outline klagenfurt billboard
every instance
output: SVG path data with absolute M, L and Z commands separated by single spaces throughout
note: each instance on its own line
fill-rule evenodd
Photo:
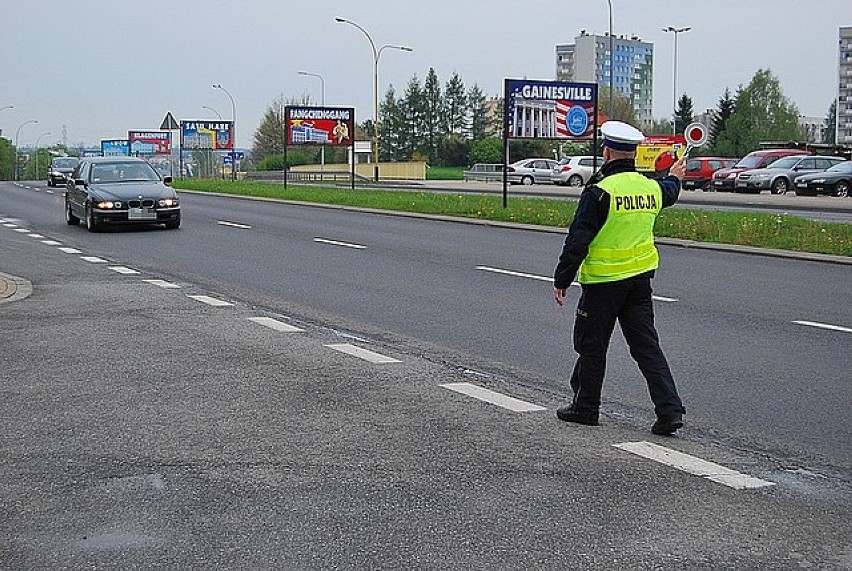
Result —
M 171 155 L 171 132 L 167 131 L 128 131 L 128 142 L 131 155 L 157 155 L 162 154 L 167 155 Z

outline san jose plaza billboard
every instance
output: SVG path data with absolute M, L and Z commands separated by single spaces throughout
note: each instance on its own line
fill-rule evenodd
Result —
M 181 132 L 181 143 L 182 149 L 189 150 L 233 150 L 233 121 L 216 121 L 190 120 L 180 122 Z
M 560 82 L 528 80 L 506 79 L 504 85 L 506 105 L 505 113 L 508 138 L 577 139 L 592 138 L 596 132 L 597 106 L 598 93 L 596 83 Z
M 355 133 L 355 108 L 331 107 L 286 106 L 285 111 L 285 134 L 287 145 L 298 145 L 311 144 L 337 146 L 352 146 Z

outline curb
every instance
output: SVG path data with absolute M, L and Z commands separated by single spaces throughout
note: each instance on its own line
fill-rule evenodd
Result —
M 33 291 L 31 281 L 18 277 L 6 274 L 0 273 L 0 304 L 22 300 L 31 295 Z
M 359 212 L 382 215 L 449 222 L 463 224 L 498 227 L 555 234 L 566 234 L 567 228 L 449 216 L 348 206 L 297 201 L 272 198 L 207 192 L 184 189 L 175 189 L 183 193 L 223 197 L 328 209 Z M 676 238 L 656 237 L 656 243 L 662 245 L 699 249 L 809 261 L 814 261 L 852 266 L 852 257 L 824 254 L 772 249 L 741 245 L 700 242 Z

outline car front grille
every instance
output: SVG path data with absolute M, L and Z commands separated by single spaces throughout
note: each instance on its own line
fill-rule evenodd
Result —
M 147 208 L 152 208 L 154 205 L 154 199 L 149 199 L 139 200 L 133 199 L 135 200 L 129 200 L 128 203 L 129 207 L 134 208 L 138 208 L 142 207 Z

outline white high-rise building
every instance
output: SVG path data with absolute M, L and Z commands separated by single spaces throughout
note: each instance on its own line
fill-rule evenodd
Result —
M 556 80 L 561 81 L 594 82 L 602 86 L 609 86 L 611 75 L 615 91 L 623 94 L 631 101 L 642 128 L 651 127 L 653 123 L 653 44 L 642 40 L 636 36 L 613 36 L 612 41 L 613 45 L 612 74 L 610 74 L 610 34 L 599 35 L 586 33 L 583 29 L 579 36 L 575 37 L 575 44 L 556 45 Z M 606 101 L 599 101 L 600 108 L 606 112 Z
M 839 28 L 838 79 L 838 90 L 836 114 L 837 118 L 837 132 L 836 145 L 852 145 L 852 26 Z

